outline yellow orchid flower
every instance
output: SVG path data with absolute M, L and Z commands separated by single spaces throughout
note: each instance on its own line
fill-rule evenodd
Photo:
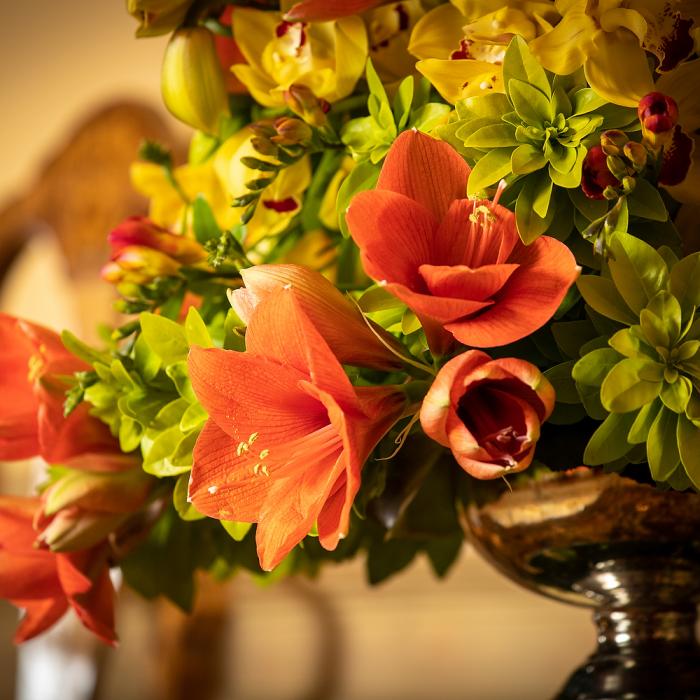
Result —
M 167 177 L 166 172 L 161 166 L 146 162 L 137 162 L 132 165 L 130 174 L 133 187 L 140 193 L 150 199 L 149 210 L 149 217 L 152 221 L 165 228 L 183 231 L 189 227 L 188 217 L 189 209 L 188 205 L 199 195 L 203 196 L 210 206 L 219 226 L 223 228 L 229 228 L 237 222 L 239 215 L 233 210 L 213 166 L 213 162 L 211 160 L 198 165 L 186 164 L 173 169 L 173 177 L 175 184 Z
M 376 70 L 385 85 L 390 85 L 398 82 L 407 76 L 415 73 L 415 58 L 409 53 L 408 48 L 413 27 L 426 14 L 420 0 L 404 0 L 379 7 L 364 13 L 363 17 L 366 23 L 369 40 L 369 55 Z
M 692 26 L 692 13 L 697 2 L 687 2 L 683 0 L 556 0 L 556 7 L 563 17 L 552 29 L 530 43 L 531 50 L 545 68 L 558 74 L 568 74 L 583 66 L 587 81 L 596 92 L 613 103 L 634 107 L 644 95 L 653 90 L 653 81 L 647 58 L 647 50 L 656 54 L 660 62 L 659 71 L 668 70 L 693 51 Z
M 327 228 L 331 230 L 339 231 L 340 227 L 336 205 L 339 191 L 342 184 L 345 179 L 354 168 L 356 164 L 352 157 L 346 156 L 342 161 L 338 169 L 329 182 L 323 197 L 319 211 L 319 218 L 322 224 Z
M 284 21 L 280 13 L 244 8 L 236 8 L 233 32 L 235 40 L 248 64 L 235 64 L 232 69 L 237 78 L 246 85 L 252 95 L 260 104 L 270 107 L 284 106 L 284 91 L 295 83 L 307 86 L 318 97 L 333 103 L 349 95 L 364 72 L 367 54 L 367 36 L 363 20 L 355 15 L 334 21 L 309 24 Z
M 559 17 L 553 0 L 530 1 L 526 0 L 451 0 L 451 4 L 440 5 L 426 14 L 415 26 L 411 36 L 409 51 L 420 59 L 415 66 L 436 88 L 447 101 L 454 103 L 463 98 L 494 91 L 503 92 L 501 63 L 512 36 L 518 34 L 530 42 L 549 28 Z
M 700 59 L 695 59 L 681 64 L 672 71 L 661 76 L 654 87 L 658 92 L 671 96 L 676 102 L 678 109 L 678 124 L 674 130 L 673 137 L 669 145 L 664 149 L 664 160 L 659 179 L 668 183 L 663 185 L 675 200 L 684 203 L 700 205 L 700 140 L 696 134 L 700 128 L 700 92 L 698 88 L 700 77 Z
M 264 189 L 253 217 L 246 226 L 246 237 L 244 244 L 249 249 L 255 246 L 262 239 L 282 232 L 294 216 L 300 211 L 302 194 L 310 184 L 311 170 L 308 157 L 304 157 L 294 164 L 281 170 L 279 174 L 268 187 Z M 213 161 L 215 170 L 228 197 L 228 202 L 247 193 L 246 182 L 271 176 L 270 174 L 249 168 L 241 162 L 242 158 L 251 157 L 273 163 L 277 162 L 274 158 L 260 154 L 253 146 L 252 141 L 254 134 L 250 127 L 245 127 L 224 142 L 215 154 Z M 245 209 L 229 207 L 237 224 Z
M 319 272 L 332 282 L 336 280 L 337 266 L 337 243 L 322 229 L 315 229 L 303 233 L 291 248 L 280 258 L 279 262 L 284 263 L 301 265 Z

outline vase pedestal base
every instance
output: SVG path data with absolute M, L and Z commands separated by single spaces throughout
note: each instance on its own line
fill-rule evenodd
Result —
M 700 700 L 700 649 L 696 639 L 697 605 L 700 600 L 700 494 L 660 490 L 614 474 L 597 474 L 584 468 L 538 480 L 520 481 L 499 497 L 476 498 L 462 511 L 463 524 L 471 542 L 482 555 L 511 580 L 538 593 L 561 601 L 593 608 L 598 632 L 598 649 L 572 676 L 554 700 Z

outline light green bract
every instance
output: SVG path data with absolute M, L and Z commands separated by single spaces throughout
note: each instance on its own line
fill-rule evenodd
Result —
M 608 347 L 598 347 L 586 353 L 573 367 L 572 375 L 589 416 L 605 419 L 588 442 L 584 458 L 585 463 L 594 465 L 647 460 L 653 477 L 657 482 L 670 482 L 675 488 L 700 487 L 700 327 L 700 252 L 678 260 L 668 248 L 656 249 L 632 235 L 616 233 L 610 244 L 612 256 L 608 263 L 609 276 L 582 276 L 578 282 L 579 291 L 591 309 L 621 326 L 608 340 Z M 647 448 L 640 455 L 639 446 Z
M 510 187 L 516 188 L 515 211 L 518 230 L 524 242 L 529 243 L 550 229 L 557 215 L 573 208 L 565 192 L 578 187 L 581 183 L 582 167 L 589 146 L 598 143 L 601 131 L 614 128 L 632 128 L 638 118 L 634 110 L 609 104 L 587 86 L 582 74 L 551 77 L 534 58 L 523 39 L 515 36 L 506 51 L 503 67 L 505 94 L 495 93 L 466 98 L 456 104 L 456 112 L 450 124 L 437 130 L 438 134 L 453 145 L 469 160 L 475 164 L 468 181 L 468 195 L 475 198 L 504 178 Z

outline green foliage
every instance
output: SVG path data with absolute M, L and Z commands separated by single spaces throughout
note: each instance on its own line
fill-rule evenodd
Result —
M 370 93 L 368 99 L 369 116 L 353 119 L 344 126 L 341 133 L 341 140 L 348 148 L 354 159 L 359 163 L 369 162 L 375 166 L 383 160 L 392 144 L 400 132 L 412 128 L 427 132 L 447 117 L 450 109 L 446 104 L 426 102 L 420 91 L 415 90 L 414 78 L 410 76 L 404 79 L 399 86 L 392 106 L 389 100 L 384 87 L 369 58 L 366 69 L 366 78 Z
M 597 142 L 601 132 L 620 121 L 625 127 L 635 125 L 637 119 L 635 110 L 610 105 L 588 88 L 582 74 L 574 74 L 566 80 L 548 75 L 532 55 L 523 39 L 515 35 L 506 51 L 503 67 L 505 94 L 494 93 L 467 98 L 457 103 L 455 116 L 449 124 L 437 130 L 440 136 L 455 146 L 474 166 L 468 182 L 468 196 L 479 196 L 503 179 L 518 191 L 515 203 L 516 222 L 522 240 L 528 244 L 547 231 L 564 210 L 571 211 L 571 202 L 558 191 L 575 190 L 581 182 L 582 165 L 589 146 Z
M 659 482 L 690 483 L 698 486 L 700 463 L 697 449 L 700 432 L 700 324 L 696 313 L 700 292 L 700 254 L 696 253 L 679 260 L 669 249 L 656 249 L 638 238 L 617 231 L 610 241 L 611 258 L 601 276 L 585 275 L 578 280 L 578 288 L 592 311 L 614 321 L 617 328 L 607 340 L 608 347 L 591 348 L 573 367 L 572 376 L 589 415 L 604 420 L 589 442 L 584 458 L 588 464 L 608 464 L 624 458 L 631 461 L 636 445 L 644 445 L 652 476 Z

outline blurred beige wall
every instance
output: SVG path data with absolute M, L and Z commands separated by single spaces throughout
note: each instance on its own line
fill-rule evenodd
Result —
M 133 38 L 135 23 L 125 10 L 125 2 L 118 0 L 1 0 L 0 9 L 0 121 L 0 201 L 17 194 L 28 185 L 45 156 L 57 147 L 74 125 L 97 107 L 116 98 L 140 98 L 165 113 L 160 104 L 159 83 L 160 62 L 166 39 L 162 37 L 138 41 Z M 176 124 L 168 115 L 169 124 Z

